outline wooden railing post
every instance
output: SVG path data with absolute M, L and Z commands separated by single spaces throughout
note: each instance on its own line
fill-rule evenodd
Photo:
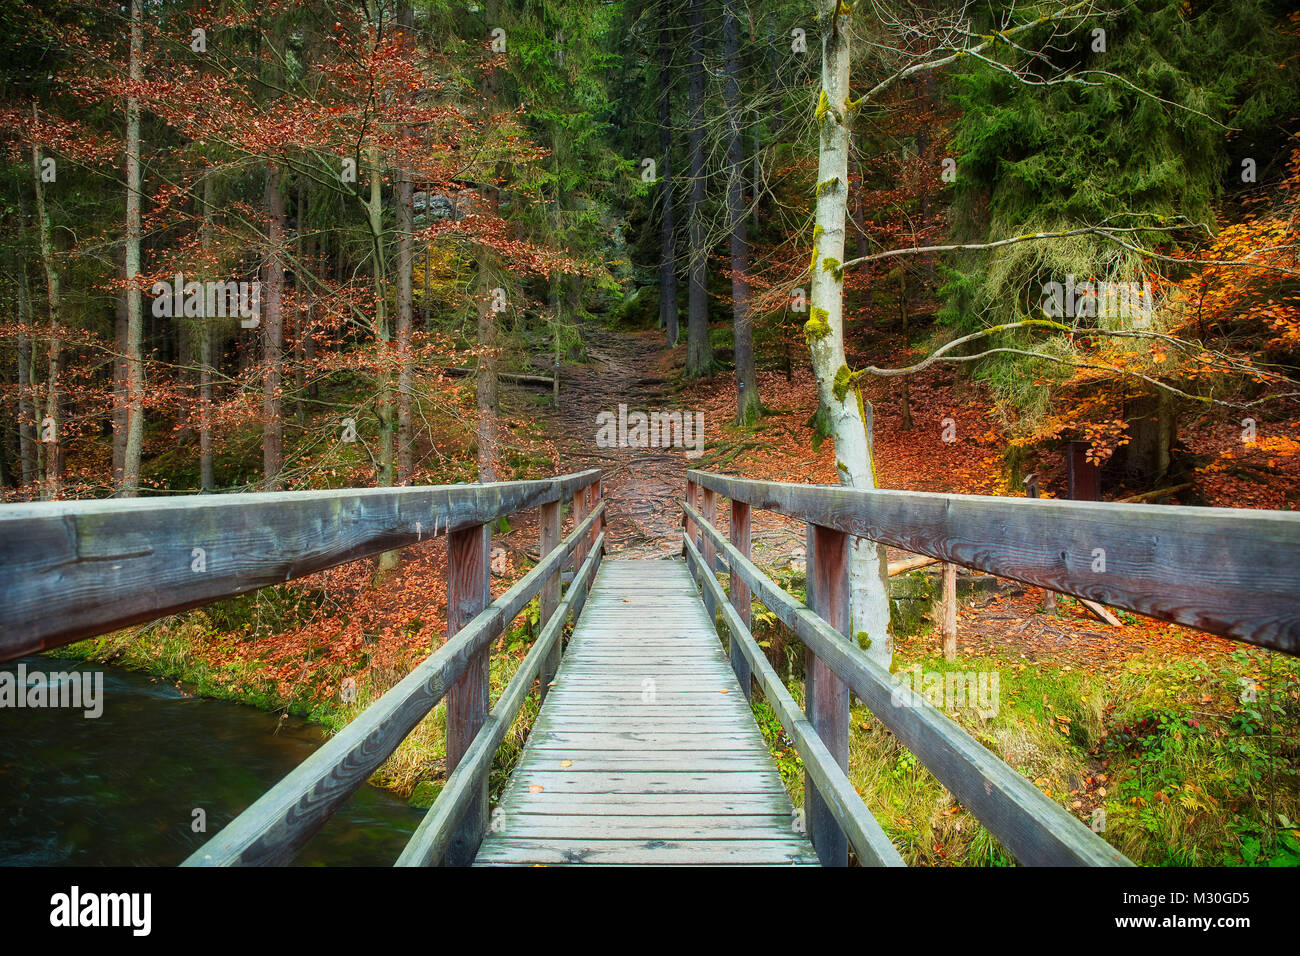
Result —
M 1026 494 L 1028 498 L 1036 499 L 1040 497 L 1039 481 L 1036 473 L 1032 473 L 1023 480 L 1026 487 Z M 1049 589 L 1044 589 L 1044 612 L 1055 616 L 1057 609 L 1056 592 Z
M 600 480 L 596 479 L 588 489 L 590 495 L 589 500 L 588 513 L 598 507 L 601 501 L 602 490 Z M 589 540 L 593 546 L 603 529 L 605 518 L 603 514 L 600 519 L 593 525 L 589 534 Z
M 561 539 L 561 516 L 562 502 L 557 501 L 541 505 L 540 512 L 540 551 L 539 560 L 544 558 L 557 547 Z M 539 631 L 547 625 L 560 602 L 561 592 L 561 573 L 558 567 L 544 584 L 539 594 Z M 544 700 L 550 683 L 554 680 L 559 664 L 561 647 L 558 639 L 540 668 L 540 698 Z
M 697 491 L 697 486 L 695 482 L 688 480 L 686 490 L 686 502 L 693 508 L 698 510 Z M 689 517 L 685 517 L 684 522 L 685 536 L 693 542 L 697 541 L 694 528 L 694 523 Z
M 750 505 L 732 498 L 730 508 L 729 538 L 731 543 L 745 558 L 750 558 L 751 546 Z M 747 628 L 751 626 L 751 595 L 749 585 L 734 571 L 730 576 L 730 602 Z M 741 649 L 739 640 L 733 635 L 730 646 L 730 658 L 734 673 L 747 700 L 751 697 L 751 669 L 748 661 Z
M 807 535 L 807 605 L 841 635 L 849 630 L 849 534 L 809 523 Z M 806 647 L 805 652 L 805 710 L 812 725 L 832 756 L 847 774 L 848 768 L 849 691 L 847 687 L 828 665 Z M 824 866 L 846 866 L 848 861 L 848 840 L 816 789 L 812 776 L 806 773 L 804 808 L 808 835 Z
M 572 499 L 572 511 L 573 525 L 575 529 L 584 519 L 587 513 L 586 504 L 587 489 L 583 488 L 575 492 Z M 585 560 L 587 549 L 587 542 L 582 541 L 577 544 L 573 558 L 573 566 L 575 573 Z
M 701 495 L 702 501 L 698 510 L 702 518 L 710 524 L 716 527 L 716 497 L 715 492 L 708 488 L 704 488 Z M 716 570 L 716 549 L 711 539 L 704 538 L 701 552 L 708 574 L 714 574 Z M 703 594 L 703 600 L 711 622 L 715 620 L 717 611 L 712 592 L 706 588 Z
M 489 551 L 491 528 L 489 524 L 449 533 L 448 538 L 447 634 L 451 638 L 490 603 Z M 446 771 L 448 775 L 454 770 L 486 720 L 489 708 L 489 645 L 474 655 L 465 673 L 448 690 L 446 697 Z M 444 861 L 450 866 L 467 866 L 471 864 L 488 823 L 488 782 L 485 774 L 448 846 Z
M 956 576 L 957 565 L 946 562 L 942 566 L 941 630 L 944 659 L 950 661 L 955 660 L 957 649 L 957 612 L 958 606 Z

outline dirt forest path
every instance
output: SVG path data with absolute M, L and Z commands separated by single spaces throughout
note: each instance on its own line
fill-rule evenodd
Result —
M 697 390 L 685 390 L 671 381 L 660 331 L 615 331 L 592 322 L 581 329 L 586 349 L 585 361 L 561 364 L 560 408 L 545 405 L 535 411 L 566 472 L 597 466 L 604 472 L 603 494 L 608 504 L 606 552 L 621 558 L 668 558 L 680 553 L 681 527 L 677 502 L 684 494 L 684 473 L 700 459 L 687 457 L 684 449 L 598 447 L 597 416 L 604 411 L 617 415 L 621 402 L 630 411 L 705 410 L 705 438 L 711 443 L 720 439 L 722 425 Z M 1064 664 L 1087 670 L 1116 670 L 1128 659 L 1158 649 L 1161 653 L 1192 656 L 1230 652 L 1230 643 L 1146 619 L 1133 619 L 1121 627 L 1107 626 L 1068 599 L 1058 615 L 1042 613 L 1043 590 L 960 568 L 962 602 L 959 619 L 959 644 L 964 652 Z M 769 568 L 803 567 L 803 523 L 769 512 L 754 513 L 754 560 Z M 924 654 L 933 650 L 937 634 L 929 629 L 899 638 L 898 649 L 905 654 Z M 781 480 L 801 480 L 801 476 L 788 473 L 787 463 L 778 468 Z M 905 551 L 889 548 L 890 562 L 910 557 Z M 936 481 L 952 483 L 952 475 L 932 468 Z M 925 491 L 930 472 L 914 469 Z M 938 565 L 923 570 L 937 585 Z M 817 482 L 815 473 L 805 468 L 804 482 Z M 721 528 L 726 527 L 725 506 L 718 515 Z M 800 421 L 807 410 L 801 407 L 796 416 Z
M 622 558 L 669 557 L 680 550 L 680 513 L 676 503 L 684 494 L 684 472 L 691 464 L 683 449 L 599 447 L 597 443 L 598 417 L 603 411 L 618 416 L 620 403 L 627 405 L 627 412 L 663 410 L 679 407 L 660 368 L 664 353 L 662 333 L 656 330 L 614 331 L 592 322 L 582 328 L 586 362 L 562 364 L 559 408 L 542 410 L 549 418 L 547 430 L 568 472 L 596 466 L 604 471 L 602 494 L 608 503 L 606 545 L 608 554 Z

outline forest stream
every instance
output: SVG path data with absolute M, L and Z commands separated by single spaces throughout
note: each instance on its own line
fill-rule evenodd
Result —
M 295 717 L 281 717 L 236 703 L 192 697 L 167 682 L 132 671 L 70 660 L 30 657 L 3 665 L 11 674 L 25 664 L 29 674 L 103 670 L 102 714 L 95 719 L 74 708 L 0 709 L 0 865 L 176 865 L 319 747 L 325 738 L 322 730 Z M 361 788 L 321 829 L 294 861 L 298 865 L 390 866 L 424 814 L 396 796 L 368 785 Z M 195 832 L 196 809 L 206 814 L 206 832 Z

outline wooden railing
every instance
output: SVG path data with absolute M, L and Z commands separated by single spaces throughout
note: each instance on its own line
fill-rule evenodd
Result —
M 849 690 L 1024 864 L 1124 865 L 1130 862 L 908 686 L 896 680 L 844 635 L 849 629 L 849 549 L 851 536 L 861 536 L 923 555 L 1295 654 L 1300 651 L 1300 515 L 1280 512 L 1116 504 L 862 490 L 753 481 L 690 470 L 684 511 L 686 555 L 710 609 L 721 608 L 731 639 L 731 665 L 747 694 L 752 674 L 793 740 L 806 766 L 806 813 L 810 836 L 823 864 L 844 865 L 850 842 L 863 863 L 897 864 L 902 862 L 847 780 Z M 780 588 L 750 562 L 750 515 L 755 507 L 808 522 L 806 606 Z M 805 714 L 801 714 L 749 631 L 750 595 L 761 601 L 805 643 Z M 717 495 L 731 499 L 729 541 L 714 526 Z M 731 573 L 729 602 L 713 572 L 722 565 Z
M 0 578 L 8 587 L 0 611 L 0 661 L 145 621 L 444 534 L 448 536 L 448 641 L 186 860 L 186 865 L 285 864 L 370 776 L 441 699 L 447 699 L 447 784 L 398 862 L 465 864 L 471 862 L 488 824 L 487 773 L 497 747 L 536 678 L 543 694 L 557 668 L 566 618 L 578 613 L 602 555 L 604 513 L 598 469 L 552 479 L 485 484 L 13 505 L 0 509 Z M 540 561 L 494 602 L 489 593 L 491 523 L 532 507 L 540 508 Z M 535 597 L 539 595 L 541 634 L 489 716 L 489 655 L 491 643 Z M 571 500 L 574 529 L 561 540 L 561 508 Z M 561 601 L 561 572 L 572 564 L 577 571 Z

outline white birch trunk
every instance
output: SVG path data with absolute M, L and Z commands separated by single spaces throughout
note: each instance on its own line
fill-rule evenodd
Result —
M 856 488 L 876 488 L 876 484 L 869 432 L 869 408 L 855 389 L 836 388 L 836 378 L 842 368 L 847 372 L 843 333 L 842 267 L 845 245 L 850 151 L 849 112 L 845 104 L 849 99 L 850 43 L 838 0 L 816 0 L 820 17 L 827 25 L 823 40 L 822 83 L 817 109 L 820 138 L 818 181 L 815 204 L 814 247 L 810 271 L 812 314 L 807 329 L 813 369 L 817 380 L 819 397 L 834 442 L 840 484 Z M 870 640 L 868 655 L 887 669 L 892 658 L 886 548 L 868 540 L 854 538 L 850 564 L 850 594 L 851 636 L 865 634 Z

